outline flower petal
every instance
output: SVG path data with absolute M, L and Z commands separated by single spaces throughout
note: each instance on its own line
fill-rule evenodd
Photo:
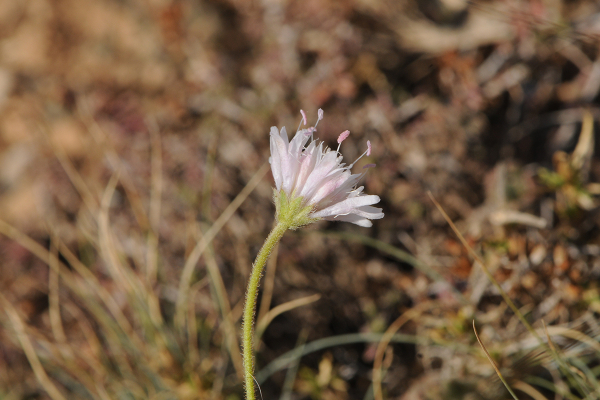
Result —
M 279 130 L 275 127 L 271 127 L 270 145 L 270 149 L 271 153 L 270 162 L 273 176 L 277 190 L 280 190 L 283 181 L 282 170 L 281 166 L 282 160 L 281 159 L 282 151 L 286 151 L 284 142 L 279 135 Z
M 363 218 L 354 214 L 351 214 L 347 215 L 342 215 L 335 217 L 330 217 L 324 218 L 327 220 L 336 221 L 349 222 L 364 227 L 371 227 L 372 223 L 369 219 Z
M 355 210 L 361 207 L 378 203 L 380 200 L 379 196 L 375 195 L 365 195 L 363 196 L 353 197 L 342 201 L 324 209 L 312 214 L 313 217 L 318 218 L 323 218 L 331 216 L 335 216 L 351 214 Z
M 302 150 L 307 141 L 310 139 L 310 136 L 306 134 L 304 130 L 302 131 L 298 131 L 294 137 L 290 142 L 288 150 L 290 155 L 298 160 L 302 152 Z
M 316 142 L 311 142 L 302 155 L 298 172 L 298 175 L 296 179 L 295 188 L 296 193 L 301 193 L 305 185 L 307 179 L 313 170 L 316 164 L 318 157 L 315 147 Z
M 323 184 L 327 176 L 338 166 L 339 162 L 337 152 L 327 151 L 320 160 L 318 160 L 313 170 L 306 180 L 306 183 L 300 195 L 300 196 L 304 197 L 307 202 L 312 203 L 312 196 L 316 190 L 318 190 L 319 186 Z M 321 151 L 321 146 L 317 150 L 317 151 Z
M 310 202 L 317 205 L 317 209 L 319 204 L 322 200 L 325 200 L 329 199 L 333 192 L 334 192 L 347 181 L 351 173 L 342 169 L 339 169 L 329 174 L 317 188 L 317 189 L 314 193 L 310 198 Z
M 310 137 L 301 131 L 298 131 L 288 146 L 288 154 L 289 170 L 288 175 L 283 177 L 283 190 L 287 193 L 292 193 L 296 188 L 296 182 L 302 162 L 303 155 L 302 151 L 306 142 L 307 142 Z
M 381 208 L 379 208 L 368 206 L 363 206 L 358 208 L 354 211 L 351 213 L 365 218 L 372 219 L 380 219 L 384 217 L 384 213 L 383 213 Z
M 355 197 L 359 195 L 360 191 L 353 189 L 360 179 L 362 178 L 362 174 L 350 174 L 350 172 L 346 170 L 347 175 L 345 181 L 340 185 L 331 193 L 325 198 L 319 201 L 317 204 L 316 211 L 321 210 L 335 203 L 337 203 L 351 197 Z
M 285 144 L 286 148 L 289 146 L 289 141 L 286 129 L 285 127 L 282 127 L 280 133 L 280 137 L 281 137 Z
M 278 149 L 281 161 L 281 172 L 282 178 L 281 187 L 286 193 L 290 193 L 291 187 L 295 179 L 295 175 L 297 168 L 298 161 L 289 154 L 289 143 L 287 133 L 285 127 L 283 127 L 280 134 L 274 136 L 280 138 L 280 140 L 276 140 L 277 148 Z M 273 128 L 272 130 L 272 138 L 273 136 Z

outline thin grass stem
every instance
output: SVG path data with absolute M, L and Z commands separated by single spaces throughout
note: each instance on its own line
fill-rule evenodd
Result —
M 322 296 L 319 294 L 315 294 L 310 296 L 304 297 L 287 302 L 275 307 L 269 311 L 264 315 L 263 319 L 257 319 L 257 323 L 255 335 L 255 350 L 257 350 L 259 346 L 260 339 L 268 326 L 274 318 L 281 314 L 291 310 L 298 307 L 304 306 L 319 300 Z
M 52 400 L 67 400 L 50 379 L 43 367 L 36 353 L 32 343 L 25 331 L 25 325 L 14 306 L 0 293 L 0 303 L 2 303 L 2 308 L 7 315 L 13 328 L 17 335 L 18 340 L 30 364 L 39 383 L 48 394 Z
M 476 261 L 480 264 L 482 269 L 490 281 L 496 288 L 504 300 L 525 327 L 538 341 L 541 345 L 550 352 L 555 360 L 569 379 L 574 381 L 574 385 L 584 397 L 588 397 L 588 392 L 579 378 L 566 365 L 554 347 L 544 342 L 541 337 L 526 319 L 491 273 L 482 259 L 467 242 L 463 235 L 462 235 L 453 222 L 441 206 L 433 196 L 431 192 L 427 192 L 430 198 L 456 235 L 472 257 Z
M 186 312 L 187 298 L 193 274 L 198 261 L 210 243 L 239 207 L 260 182 L 269 169 L 268 163 L 265 163 L 250 180 L 244 188 L 232 202 L 227 207 L 219 217 L 205 233 L 202 239 L 198 241 L 191 253 L 189 255 L 183 268 L 179 284 L 178 297 L 176 303 L 176 310 L 174 319 L 176 327 L 182 332 L 184 331 L 185 316 Z
M 161 201 L 163 185 L 162 168 L 162 157 L 160 133 L 155 118 L 148 118 L 146 122 L 150 134 L 151 144 L 151 188 L 150 195 L 149 216 L 150 230 L 148 234 L 147 247 L 147 255 L 146 276 L 147 282 L 150 288 L 154 285 L 157 279 L 158 261 L 158 245 L 161 207 Z
M 350 241 L 358 242 L 364 245 L 374 248 L 414 267 L 423 273 L 432 280 L 440 282 L 449 282 L 446 278 L 433 268 L 423 263 L 410 254 L 394 246 L 374 238 L 364 235 L 355 233 L 347 232 L 321 231 L 309 232 L 315 233 Z M 470 304 L 460 291 L 450 284 L 449 288 L 460 302 L 464 305 Z
M 385 350 L 396 333 L 405 323 L 418 316 L 426 310 L 434 306 L 434 302 L 425 302 L 427 303 L 422 303 L 404 313 L 391 324 L 387 329 L 377 347 L 373 367 L 373 380 L 372 384 L 373 388 L 373 395 L 375 400 L 383 400 L 383 393 L 381 384 L 383 379 L 384 374 L 382 369 L 383 359 L 385 354 Z
M 293 362 L 288 369 L 284 383 L 280 400 L 291 400 L 292 396 L 293 387 L 296 379 L 297 373 L 300 364 L 300 360 L 299 358 Z M 303 350 L 307 337 L 307 333 L 306 329 L 302 329 L 298 337 L 297 343 L 296 347 Z
M 334 336 L 317 340 L 307 344 L 301 348 L 295 348 L 280 356 L 259 371 L 256 375 L 257 381 L 261 384 L 272 375 L 276 372 L 286 368 L 297 359 L 314 352 L 332 347 L 358 343 L 371 343 L 380 342 L 383 338 L 384 334 L 376 333 L 354 333 Z M 467 352 L 471 349 L 469 347 L 455 343 L 447 343 L 441 344 L 436 342 L 429 338 L 419 336 L 403 334 L 395 334 L 390 340 L 390 342 L 426 345 L 436 345 L 453 348 Z
M 508 383 L 503 376 L 500 371 L 493 359 L 487 350 L 480 338 L 476 329 L 475 320 L 473 320 L 473 329 L 478 342 L 483 350 L 488 360 L 494 369 L 496 373 L 506 388 L 513 398 L 515 400 L 519 400 L 518 398 L 511 388 Z
M 216 302 L 220 310 L 223 322 L 222 325 L 226 343 L 230 356 L 239 378 L 244 376 L 243 362 L 239 350 L 239 344 L 236 332 L 235 323 L 232 319 L 231 307 L 227 295 L 225 286 L 211 246 L 209 245 L 204 255 L 207 270 L 210 283 L 216 298 Z

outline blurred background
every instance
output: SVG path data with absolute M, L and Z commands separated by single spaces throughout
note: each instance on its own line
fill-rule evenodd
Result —
M 374 151 L 356 165 L 377 164 L 364 178 L 365 192 L 381 196 L 385 217 L 369 229 L 327 222 L 286 234 L 264 275 L 257 321 L 257 379 L 265 399 L 510 399 L 474 335 L 473 320 L 491 357 L 519 399 L 598 398 L 599 387 L 600 237 L 598 206 L 600 166 L 594 132 L 600 113 L 600 5 L 594 0 L 358 0 L 252 1 L 230 0 L 2 0 L 0 16 L 0 399 L 241 399 L 240 317 L 250 265 L 273 223 L 272 178 L 268 168 L 270 126 L 284 126 L 293 133 L 303 108 L 313 124 L 319 107 L 325 111 L 317 136 L 331 146 L 344 129 L 352 132 L 340 149 L 350 163 L 372 143 Z M 465 248 L 427 194 L 439 202 L 466 240 Z M 502 297 L 513 300 L 517 315 Z M 482 257 L 476 263 L 468 248 Z

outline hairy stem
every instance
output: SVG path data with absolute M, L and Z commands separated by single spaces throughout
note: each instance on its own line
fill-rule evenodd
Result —
M 252 269 L 248 284 L 243 316 L 243 328 L 242 341 L 244 368 L 244 376 L 246 395 L 246 400 L 255 400 L 254 375 L 254 362 L 253 345 L 254 333 L 253 329 L 259 283 L 267 260 L 273 249 L 285 232 L 289 227 L 289 223 L 278 221 L 274 228 L 270 233 L 258 254 L 254 263 Z

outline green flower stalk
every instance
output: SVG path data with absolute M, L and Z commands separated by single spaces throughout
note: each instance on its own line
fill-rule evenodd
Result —
M 339 152 L 341 143 L 350 135 L 349 131 L 342 132 L 338 138 L 338 148 L 334 151 L 313 139 L 318 122 L 323 119 L 323 110 L 319 109 L 317 123 L 312 128 L 300 129 L 302 124 L 306 125 L 306 115 L 301 109 L 302 121 L 293 139 L 289 141 L 285 126 L 280 131 L 275 127 L 271 127 L 270 138 L 271 155 L 270 162 L 275 183 L 274 198 L 276 209 L 276 223 L 258 254 L 253 266 L 248 285 L 243 317 L 243 335 L 242 340 L 246 396 L 246 400 L 255 400 L 253 339 L 254 335 L 253 327 L 259 283 L 267 260 L 272 250 L 288 229 L 295 229 L 323 219 L 328 220 L 349 222 L 365 227 L 372 226 L 371 220 L 383 218 L 382 210 L 371 206 L 381 200 L 375 195 L 366 195 L 362 193 L 363 187 L 356 187 L 359 181 L 373 164 L 369 164 L 362 168 L 366 171 L 359 174 L 352 174 L 351 169 L 360 158 L 371 153 L 371 144 L 367 140 L 367 150 L 353 163 L 347 166 L 342 162 L 343 158 Z

